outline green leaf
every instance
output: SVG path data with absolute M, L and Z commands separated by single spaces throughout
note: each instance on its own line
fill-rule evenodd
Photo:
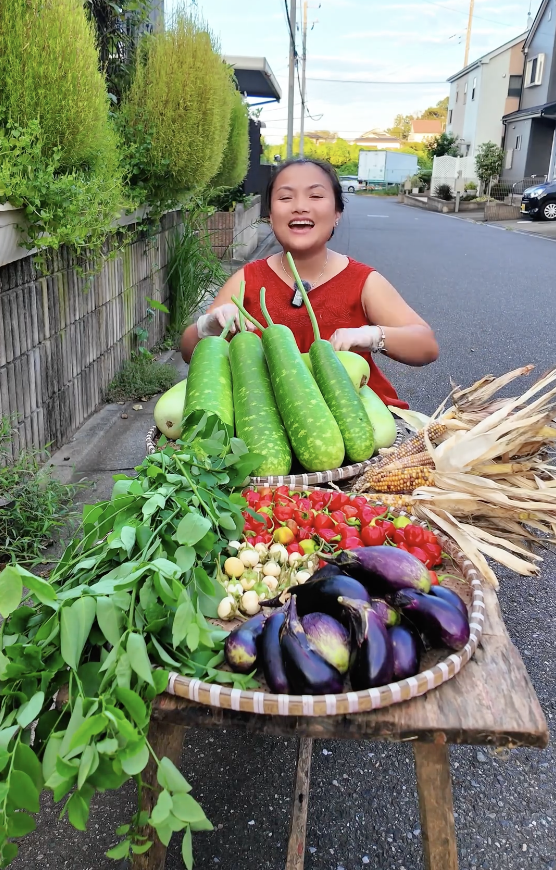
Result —
M 194 611 L 190 599 L 179 605 L 174 618 L 172 628 L 172 642 L 174 649 L 181 643 L 186 636 L 191 622 L 194 617 Z
M 141 844 L 132 843 L 131 847 L 133 854 L 143 854 L 147 852 L 151 847 L 153 843 L 152 841 L 146 841 L 145 843 Z
M 142 513 L 144 518 L 147 519 L 151 517 L 158 510 L 165 507 L 166 502 L 166 498 L 159 494 L 155 494 L 148 499 L 143 506 Z
M 71 739 L 77 730 L 84 721 L 83 710 L 83 700 L 81 696 L 78 696 L 75 701 L 72 711 L 70 719 L 67 725 L 61 748 L 60 749 L 60 753 L 63 757 L 69 749 Z
M 165 788 L 159 796 L 156 804 L 152 811 L 150 823 L 156 826 L 164 822 L 168 817 L 172 810 L 173 804 L 172 798 L 169 792 Z
M 191 787 L 178 769 L 169 758 L 163 757 L 160 761 L 157 772 L 157 779 L 159 784 L 165 789 L 174 794 L 181 793 L 187 793 L 191 791 Z
M 120 537 L 123 547 L 127 552 L 128 558 L 130 557 L 136 541 L 136 530 L 134 526 L 125 525 L 120 531 Z
M 89 776 L 97 769 L 99 762 L 99 757 L 97 748 L 93 745 L 89 744 L 85 749 L 81 757 L 81 761 L 79 767 L 78 778 L 77 783 L 78 789 L 81 789 Z
M 193 870 L 193 863 L 192 840 L 191 828 L 188 826 L 185 831 L 182 843 L 182 857 L 186 870 Z
M 86 831 L 87 824 L 89 813 L 89 808 L 79 793 L 80 792 L 75 792 L 68 801 L 67 806 L 68 817 L 70 822 L 75 829 L 82 831 Z
M 84 721 L 76 731 L 71 740 L 69 747 L 69 751 L 80 746 L 86 746 L 92 737 L 102 732 L 108 724 L 108 720 L 105 714 L 100 714 L 94 715 Z
M 161 645 L 153 634 L 150 635 L 150 640 L 158 653 L 161 660 L 166 664 L 171 666 L 175 668 L 179 668 L 179 662 L 172 658 Z
M 121 629 L 120 618 L 121 614 L 110 597 L 98 597 L 96 604 L 96 615 L 98 624 L 104 636 L 112 646 L 117 646 L 121 636 Z
M 199 644 L 200 636 L 200 631 L 199 627 L 196 623 L 192 623 L 189 627 L 187 632 L 186 641 L 187 645 L 192 652 L 196 650 Z
M 96 615 L 96 603 L 92 596 L 77 599 L 71 607 L 63 607 L 61 613 L 61 653 L 64 660 L 72 669 L 77 670 L 79 666 L 81 656 Z
M 156 669 L 152 673 L 154 684 L 155 691 L 157 695 L 165 692 L 168 684 L 168 679 L 169 673 L 165 670 Z
M 69 778 L 78 777 L 79 762 L 76 760 L 69 761 L 59 756 L 56 760 L 56 772 L 60 778 L 64 779 Z
M 99 753 L 104 754 L 111 755 L 117 752 L 119 747 L 118 742 L 116 738 L 107 738 L 95 744 Z
M 20 606 L 23 585 L 20 570 L 16 566 L 8 565 L 0 574 L 0 615 L 5 618 Z
M 126 652 L 122 652 L 119 656 L 116 664 L 115 673 L 117 683 L 119 687 L 130 689 L 132 671 L 129 657 Z
M 236 522 L 230 513 L 223 513 L 219 515 L 218 522 L 222 528 L 230 530 L 235 531 L 236 527 Z
M 160 311 L 166 314 L 170 314 L 169 309 L 162 303 L 156 300 L 146 297 L 146 301 L 149 307 Z
M 151 672 L 152 668 L 143 636 L 132 632 L 129 635 L 127 641 L 127 650 L 133 670 L 144 680 L 151 685 L 154 685 Z
M 164 558 L 157 558 L 152 561 L 151 565 L 163 576 L 170 579 L 178 579 L 182 575 L 183 571 L 176 563 Z
M 39 812 L 39 792 L 34 783 L 27 773 L 19 770 L 12 770 L 10 777 L 10 783 L 8 797 L 16 809 L 24 809 L 34 813 Z
M 124 772 L 131 776 L 135 776 L 143 771 L 147 765 L 149 760 L 149 751 L 144 737 L 134 749 L 133 753 L 129 754 L 132 750 L 125 749 L 120 754 L 121 765 Z
M 111 496 L 111 500 L 113 501 L 119 497 L 128 494 L 131 485 L 133 481 L 130 479 L 122 479 L 116 481 L 113 488 Z
M 4 749 L 0 749 L 0 773 L 7 765 L 11 759 L 11 754 Z
M 13 737 L 19 729 L 19 725 L 12 725 L 14 726 L 7 727 L 0 730 L 0 749 L 7 749 L 10 742 Z
M 115 691 L 116 698 L 121 702 L 138 726 L 142 728 L 146 725 L 148 718 L 146 705 L 137 693 L 130 689 L 126 688 L 117 688 Z
M 214 827 L 212 823 L 206 818 L 198 822 L 191 822 L 190 828 L 194 832 L 207 831 L 213 831 Z
M 203 821 L 206 817 L 204 812 L 201 807 L 191 795 L 181 792 L 173 796 L 173 813 L 181 820 L 185 822 L 198 822 Z
M 180 545 L 192 546 L 202 539 L 207 532 L 211 529 L 212 525 L 209 519 L 196 512 L 190 512 L 181 520 L 173 537 Z
M 181 546 L 176 549 L 174 557 L 176 563 L 184 573 L 193 567 L 196 557 L 196 553 L 194 548 L 190 546 Z
M 8 821 L 7 836 L 16 838 L 25 836 L 35 830 L 36 826 L 35 819 L 24 812 L 16 812 L 8 817 Z
M 45 781 L 47 782 L 56 769 L 56 761 L 62 747 L 63 739 L 55 734 L 52 734 L 48 741 L 43 755 L 42 766 L 42 774 Z
M 14 754 L 14 768 L 23 771 L 28 774 L 38 789 L 41 790 L 43 786 L 43 779 L 41 763 L 33 750 L 28 746 L 20 741 L 18 744 Z
M 112 848 L 105 853 L 107 857 L 118 860 L 119 859 L 125 858 L 129 855 L 130 845 L 130 840 L 125 839 L 116 846 Z
M 16 569 L 23 582 L 24 586 L 42 603 L 46 605 L 53 605 L 56 601 L 56 594 L 50 583 L 38 577 L 20 566 L 7 566 Z M 0 576 L 0 584 L 1 582 L 1 575 Z
M 44 704 L 44 692 L 36 692 L 29 701 L 21 706 L 18 712 L 16 719 L 21 728 L 25 728 L 35 720 L 40 712 Z
M 208 575 L 204 568 L 200 565 L 196 567 L 194 572 L 196 581 L 199 588 L 205 595 L 210 596 L 215 594 L 215 584 Z
M 123 836 L 128 834 L 131 829 L 131 825 L 129 824 L 124 824 L 117 828 L 115 832 L 117 836 Z

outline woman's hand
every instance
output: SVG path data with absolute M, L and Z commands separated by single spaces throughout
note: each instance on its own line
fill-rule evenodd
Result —
M 211 311 L 201 316 L 197 321 L 197 332 L 200 339 L 210 336 L 219 336 L 228 323 L 232 320 L 229 330 L 229 334 L 234 335 L 240 328 L 239 311 L 236 305 L 232 303 L 226 303 L 215 308 Z M 245 320 L 247 330 L 254 331 L 255 329 L 254 325 L 250 322 Z
M 354 348 L 358 350 L 367 352 L 376 350 L 381 339 L 382 335 L 381 330 L 376 326 L 369 325 L 356 328 L 341 328 L 335 331 L 331 337 L 330 341 L 335 351 L 348 351 Z

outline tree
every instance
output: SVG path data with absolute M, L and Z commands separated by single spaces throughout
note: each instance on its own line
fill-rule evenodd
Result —
M 437 119 L 446 121 L 447 117 L 449 98 L 448 96 L 436 104 L 436 106 L 427 108 L 420 116 L 421 119 Z
M 417 117 L 413 114 L 406 115 L 398 114 L 395 118 L 393 127 L 387 129 L 386 133 L 391 136 L 403 140 L 407 140 L 411 132 L 411 122 Z
M 425 143 L 426 150 L 430 158 L 445 156 L 459 156 L 459 141 L 457 136 L 449 133 L 442 133 Z
M 335 143 L 331 146 L 329 159 L 332 165 L 336 167 L 340 166 L 346 163 L 350 160 L 350 146 L 344 139 L 338 138 Z
M 491 178 L 500 174 L 502 168 L 504 155 L 504 150 L 491 141 L 479 145 L 475 161 L 476 173 L 483 184 L 487 184 Z
M 151 0 L 120 0 L 117 4 L 111 0 L 84 0 L 84 8 L 94 23 L 97 37 L 97 46 L 99 57 L 99 65 L 106 78 L 109 93 L 114 101 L 119 103 L 124 92 L 130 85 L 134 66 L 137 44 L 141 33 L 153 29 L 149 23 L 149 13 L 151 9 Z
M 220 168 L 217 174 L 211 181 L 211 187 L 222 187 L 235 188 L 243 181 L 247 173 L 249 162 L 249 111 L 239 91 L 235 91 L 234 95 L 227 141 L 224 151 Z

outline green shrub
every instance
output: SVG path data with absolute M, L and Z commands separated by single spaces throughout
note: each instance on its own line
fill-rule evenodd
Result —
M 229 131 L 220 168 L 217 174 L 211 181 L 211 186 L 215 188 L 225 187 L 234 188 L 241 184 L 247 173 L 249 161 L 249 118 L 248 109 L 239 91 L 234 91 Z
M 175 384 L 177 379 L 177 371 L 172 365 L 157 363 L 150 354 L 144 355 L 139 354 L 126 361 L 107 388 L 105 397 L 107 402 L 147 399 L 159 393 L 165 392 Z
M 161 208 L 174 204 L 187 194 L 204 187 L 218 173 L 228 136 L 234 91 L 232 70 L 223 63 L 214 38 L 195 17 L 180 9 L 166 31 L 144 36 L 140 44 L 135 76 L 123 105 L 120 119 L 131 183 L 142 197 Z
M 467 191 L 476 191 L 477 189 L 477 183 L 474 181 L 470 181 L 465 183 L 464 190 Z
M 435 187 L 434 192 L 434 196 L 439 198 L 445 201 L 451 201 L 453 198 L 453 194 L 451 186 L 448 184 L 440 184 Z

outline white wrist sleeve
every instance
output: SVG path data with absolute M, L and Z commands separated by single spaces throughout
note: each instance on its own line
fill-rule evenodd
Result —
M 214 328 L 215 319 L 214 314 L 208 313 L 200 316 L 197 321 L 196 325 L 199 338 L 199 340 L 214 334 L 213 330 Z
M 382 337 L 382 330 L 377 326 L 368 325 L 360 328 L 362 335 L 362 340 L 359 345 L 373 353 L 377 353 Z

